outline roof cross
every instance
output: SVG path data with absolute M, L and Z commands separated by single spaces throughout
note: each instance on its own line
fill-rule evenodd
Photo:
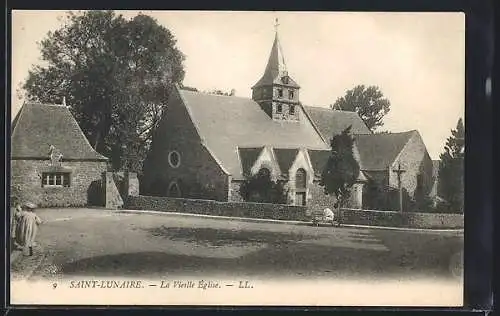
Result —
M 278 30 L 278 26 L 280 25 L 278 21 L 278 18 L 275 18 L 275 24 L 274 25 L 276 33 Z

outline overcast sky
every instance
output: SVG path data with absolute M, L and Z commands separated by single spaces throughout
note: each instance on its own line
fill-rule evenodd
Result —
M 177 45 L 186 56 L 185 65 L 186 74 L 184 84 L 203 90 L 219 89 L 228 91 L 234 88 L 237 96 L 250 97 L 252 85 L 256 83 L 264 71 L 274 37 L 274 19 L 279 18 L 279 34 L 289 73 L 301 87 L 300 97 L 303 104 L 326 107 L 351 88 L 358 84 L 377 85 L 391 103 L 391 110 L 384 120 L 385 124 L 381 129 L 395 132 L 415 129 L 420 132 L 432 158 L 437 159 L 443 150 L 444 143 L 460 117 L 464 117 L 465 86 L 465 26 L 463 13 L 348 13 L 308 12 L 235 12 L 159 11 L 141 11 L 152 16 L 171 31 L 178 40 Z M 32 65 L 40 63 L 40 53 L 38 44 L 48 32 L 61 26 L 62 11 L 14 11 L 12 17 L 12 116 L 16 114 L 23 101 L 18 99 L 16 91 L 21 83 L 25 80 Z M 136 15 L 138 11 L 119 11 L 128 18 Z

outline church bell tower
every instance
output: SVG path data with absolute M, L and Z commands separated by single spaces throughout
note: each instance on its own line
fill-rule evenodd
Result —
M 275 30 L 275 38 L 264 74 L 261 78 L 252 88 L 252 99 L 260 104 L 261 108 L 274 120 L 289 121 L 299 121 L 299 87 L 295 81 L 289 76 L 278 35 L 278 19 L 276 19 Z

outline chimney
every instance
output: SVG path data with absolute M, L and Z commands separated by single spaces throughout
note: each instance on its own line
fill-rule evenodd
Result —
M 65 96 L 63 96 L 62 105 L 65 106 L 66 106 L 66 100 Z

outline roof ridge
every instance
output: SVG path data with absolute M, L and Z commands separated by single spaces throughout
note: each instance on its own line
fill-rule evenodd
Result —
M 418 130 L 414 129 L 411 130 L 398 132 L 389 132 L 385 133 L 385 132 L 380 133 L 362 134 L 354 134 L 357 136 L 363 136 L 367 135 L 378 136 L 392 135 L 401 134 L 409 134 L 417 132 L 418 134 Z
M 196 94 L 201 94 L 209 96 L 220 97 L 228 97 L 244 99 L 253 101 L 254 100 L 248 97 L 245 97 L 233 95 L 229 95 L 217 94 L 204 91 L 195 91 L 187 89 L 185 89 L 181 87 L 179 87 L 179 91 L 191 93 Z

